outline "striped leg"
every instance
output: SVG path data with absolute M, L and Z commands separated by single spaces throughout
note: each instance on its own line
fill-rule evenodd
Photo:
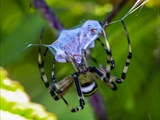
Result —
M 57 88 L 59 88 L 57 92 L 58 92 L 65 103 L 71 111 L 72 112 L 76 112 L 83 109 L 85 104 L 85 103 L 82 90 L 81 91 L 81 86 L 79 82 L 78 77 L 79 76 L 78 73 L 75 73 L 65 78 L 58 83 L 56 83 L 56 86 L 60 86 Z M 69 89 L 73 82 L 74 82 L 77 93 L 78 94 L 79 102 L 80 105 L 78 107 L 74 108 L 71 107 L 69 103 L 65 100 L 63 96 Z
M 48 91 L 49 90 L 51 95 L 53 98 L 53 99 L 57 100 L 61 97 L 57 95 L 56 95 L 54 90 L 52 86 L 50 86 L 46 75 L 44 69 L 44 63 L 45 59 L 48 49 L 46 48 L 43 59 L 42 58 L 41 53 L 41 49 L 42 37 L 44 29 L 43 28 L 40 38 L 39 46 L 38 59 L 38 63 L 41 75 L 41 78 L 44 83 L 46 87 L 47 89 L 48 87 Z
M 68 86 L 69 84 L 70 86 L 70 82 L 68 83 L 65 81 L 70 81 L 69 78 L 70 80 L 70 76 L 67 77 L 62 80 L 65 84 L 66 82 L 66 85 L 62 85 L 62 83 L 61 82 L 57 83 L 56 82 L 54 74 L 55 69 L 55 65 L 56 61 L 57 60 L 53 59 L 52 70 L 51 75 L 51 79 L 52 81 L 50 82 L 54 83 L 51 85 L 53 85 L 53 89 L 58 95 L 58 93 L 56 92 L 61 91 L 62 94 L 64 94 Z M 47 53 L 48 49 L 47 47 L 44 53 L 43 58 L 42 64 L 44 69 L 44 67 L 45 60 Z M 56 87 L 59 86 L 58 88 Z
M 98 40 L 97 38 L 98 42 L 103 46 L 103 48 L 107 51 L 105 52 L 110 54 L 106 54 L 111 57 L 111 65 L 110 69 L 113 70 L 115 67 L 115 61 L 113 59 L 111 51 L 109 53 L 109 51 L 103 42 L 98 38 Z M 99 63 L 95 60 L 94 58 L 94 62 Z M 110 64 L 109 63 L 109 65 L 110 65 Z
M 56 63 L 55 59 L 53 59 L 53 63 L 52 67 L 51 78 L 53 84 L 56 83 L 54 74 L 55 68 L 55 63 Z
M 65 53 L 67 57 L 67 61 L 71 63 L 76 72 L 78 72 L 78 70 L 72 59 L 68 54 L 66 51 Z
M 121 22 L 123 26 L 126 36 L 128 44 L 128 48 L 129 52 L 127 58 L 126 63 L 123 69 L 122 76 L 121 74 L 121 79 L 118 79 L 117 77 L 116 82 L 118 83 L 122 83 L 126 77 L 126 72 L 127 74 L 128 69 L 132 56 L 132 50 L 129 36 L 128 31 L 123 20 L 121 20 Z
M 53 63 L 52 68 L 51 77 L 52 83 L 56 83 L 55 79 L 54 74 L 55 63 L 56 63 L 55 59 L 53 59 Z M 48 47 L 47 47 L 43 55 L 42 65 L 44 69 L 44 64 L 46 56 L 48 51 Z
M 132 56 L 132 50 L 129 36 L 128 31 L 123 20 L 121 20 L 121 22 L 123 26 L 126 36 L 128 44 L 128 51 L 129 49 L 128 53 L 129 51 L 126 62 L 121 75 L 121 78 L 117 78 L 114 76 L 113 75 L 112 80 L 118 82 L 116 83 L 121 83 L 125 80 L 127 71 L 128 71 L 128 69 Z
M 105 48 L 107 55 L 107 59 L 106 72 L 106 77 L 105 81 L 108 82 L 110 79 L 110 73 L 111 67 L 110 62 L 111 64 L 111 57 L 112 59 L 111 54 L 110 48 L 108 42 L 105 43 L 107 43 L 107 47 L 104 45 L 102 41 L 98 38 L 97 39 L 101 45 Z M 107 40 L 106 39 L 106 41 L 107 41 Z
M 47 47 L 43 55 L 43 57 L 42 64 L 44 68 L 44 62 L 48 51 L 48 47 Z
M 102 68 L 90 67 L 90 72 L 93 72 L 96 76 L 96 77 L 106 84 L 107 86 L 113 90 L 117 90 L 117 88 L 115 84 L 111 81 L 106 81 L 106 75 L 105 77 L 106 71 L 104 68 Z M 113 78 L 111 74 L 110 79 L 112 79 Z
M 114 69 L 115 65 L 115 61 L 114 63 L 111 52 L 109 43 L 106 35 L 104 29 L 103 30 L 104 37 L 106 41 L 106 52 L 108 56 L 107 55 L 107 60 L 108 62 L 106 63 L 110 65 L 111 64 L 113 65 L 110 67 L 107 65 L 106 66 L 106 73 L 108 68 L 108 72 L 109 70 L 110 69 Z M 110 59 L 110 63 L 108 63 L 109 61 Z
M 71 109 L 71 112 L 76 112 L 83 109 L 85 104 L 85 103 L 82 90 L 81 91 L 81 86 L 78 79 L 79 75 L 78 72 L 79 72 L 77 68 L 76 67 L 76 66 L 73 61 L 72 58 L 70 58 L 68 54 L 66 53 L 68 52 L 65 52 L 67 57 L 67 59 L 70 63 L 71 61 L 71 63 L 74 68 L 76 72 L 77 73 L 73 73 L 72 75 L 74 80 L 74 82 L 77 92 L 79 100 L 79 104 L 80 104 L 78 107 L 74 108 Z M 85 57 L 85 51 L 83 51 L 83 57 L 85 64 L 87 64 L 87 62 L 88 61 L 85 61 L 87 59 L 84 59 Z
M 86 57 L 86 51 L 84 50 L 82 50 L 82 55 L 86 68 L 90 67 L 88 65 L 88 63 Z
M 79 102 L 80 105 L 77 107 L 72 109 L 71 112 L 76 112 L 83 109 L 85 104 L 85 103 L 83 95 L 81 88 L 81 86 L 79 82 L 78 77 L 79 75 L 76 73 L 72 74 L 72 75 L 74 79 L 74 83 L 78 94 Z

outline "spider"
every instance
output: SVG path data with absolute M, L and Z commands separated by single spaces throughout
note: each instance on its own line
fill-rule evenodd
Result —
M 96 92 L 97 86 L 95 79 L 96 78 L 100 80 L 106 84 L 107 86 L 113 90 L 117 89 L 116 85 L 114 84 L 115 82 L 120 84 L 121 83 L 125 80 L 128 69 L 132 56 L 132 51 L 129 34 L 124 22 L 124 19 L 129 15 L 139 8 L 143 6 L 143 5 L 150 0 L 148 0 L 142 1 L 144 0 L 137 0 L 135 4 L 133 6 L 122 19 L 118 20 L 118 22 L 121 22 L 123 26 L 126 36 L 128 44 L 128 53 L 125 65 L 124 66 L 121 76 L 121 78 L 118 78 L 110 74 L 110 70 L 114 69 L 115 65 L 115 63 L 112 57 L 111 51 L 110 48 L 104 29 L 107 24 L 106 24 L 102 26 L 98 21 L 90 20 L 86 21 L 82 26 L 81 28 L 77 28 L 72 30 L 62 30 L 60 35 L 58 39 L 51 45 L 45 45 L 43 46 L 47 46 L 43 56 L 42 58 L 41 53 L 43 29 L 40 38 L 39 44 L 38 59 L 38 63 L 41 75 L 41 78 L 44 83 L 46 87 L 50 92 L 50 93 L 54 100 L 57 100 L 62 99 L 71 111 L 72 112 L 76 112 L 83 109 L 85 104 L 84 97 L 85 96 L 90 96 Z M 107 62 L 106 67 L 100 66 L 102 67 L 97 67 L 88 65 L 86 53 L 86 49 L 87 50 L 94 47 L 94 41 L 97 40 L 102 46 L 106 52 L 107 57 L 106 62 Z M 54 70 L 56 61 L 61 62 L 67 62 L 71 63 L 75 71 L 70 75 L 69 75 L 58 82 L 56 82 L 54 75 Z M 79 101 L 79 106 L 74 108 L 73 109 L 63 96 L 65 95 L 73 84 L 74 84 L 78 95 Z M 44 66 L 46 56 L 48 49 L 55 55 L 53 61 L 51 76 L 51 79 L 52 85 L 50 85 L 46 75 L 45 73 Z M 105 37 L 106 44 L 105 44 L 98 38 L 101 36 Z M 95 58 L 93 60 L 96 62 Z
M 109 44 L 105 33 L 104 30 L 105 24 L 102 28 L 102 25 L 100 31 L 97 31 L 97 26 L 93 26 L 96 24 L 94 24 L 88 28 L 88 33 L 86 32 L 83 34 L 86 36 L 90 34 L 94 36 L 90 37 L 91 40 L 84 44 L 88 44 L 88 46 L 84 45 L 80 50 L 79 54 L 75 54 L 78 52 L 72 51 L 71 52 L 72 45 L 68 47 L 70 47 L 71 48 L 66 47 L 61 51 L 56 50 L 58 51 L 57 53 L 58 56 L 58 52 L 60 53 L 59 59 L 55 60 L 56 57 L 54 57 L 51 74 L 52 86 L 50 85 L 46 75 L 45 73 L 44 66 L 45 59 L 48 49 L 50 49 L 52 53 L 56 54 L 55 52 L 56 46 L 54 50 L 53 49 L 53 44 L 48 46 L 45 51 L 44 54 L 43 59 L 41 55 L 42 37 L 43 31 L 42 31 L 39 44 L 38 62 L 42 80 L 50 92 L 50 93 L 54 100 L 57 100 L 62 99 L 71 111 L 72 112 L 76 112 L 83 109 L 85 104 L 84 97 L 85 96 L 90 96 L 96 92 L 97 86 L 95 79 L 96 78 L 100 80 L 106 84 L 107 86 L 113 90 L 116 90 L 117 88 L 114 82 L 121 83 L 124 81 L 130 62 L 132 55 L 130 40 L 127 29 L 125 25 L 123 20 L 121 20 L 121 22 L 125 31 L 128 43 L 128 47 L 129 51 L 125 65 L 120 79 L 110 74 L 110 70 L 114 69 L 115 63 L 112 57 Z M 102 45 L 106 52 L 107 56 L 107 62 L 106 67 L 101 67 L 89 66 L 86 57 L 86 50 L 92 47 L 94 47 L 93 45 L 94 40 L 96 40 Z M 58 82 L 56 82 L 54 75 L 54 70 L 56 61 L 58 61 L 58 60 L 62 60 L 63 62 L 67 62 L 71 63 L 75 71 L 73 74 L 69 75 Z M 64 96 L 73 84 L 74 84 L 78 95 L 79 101 L 79 106 L 74 108 L 72 108 L 63 96 Z M 99 38 L 100 35 L 103 35 L 105 39 L 106 43 L 106 46 Z M 100 25 L 100 23 L 96 21 L 97 22 L 95 23 Z M 73 47 L 77 47 L 78 45 L 77 44 Z M 66 43 L 67 45 L 70 43 Z M 75 48 L 73 49 L 77 49 L 79 48 Z M 60 36 L 58 37 L 61 37 L 61 33 Z
M 132 50 L 129 36 L 128 31 L 125 25 L 124 20 L 124 19 L 136 10 L 144 5 L 144 4 L 150 0 L 148 0 L 142 1 L 144 0 L 137 0 L 136 2 L 123 18 L 117 21 L 122 23 L 126 36 L 128 44 L 128 53 L 125 65 L 124 66 L 121 76 L 121 78 L 118 78 L 110 74 L 110 70 L 114 69 L 115 65 L 115 63 L 112 57 L 111 51 L 110 48 L 104 29 L 107 24 L 106 24 L 102 26 L 98 21 L 90 20 L 86 21 L 82 26 L 82 27 L 70 30 L 62 30 L 60 35 L 59 37 L 53 44 L 49 45 L 44 45 L 42 46 L 47 46 L 43 56 L 42 58 L 41 54 L 41 52 L 43 29 L 40 38 L 39 46 L 38 59 L 38 63 L 41 75 L 42 80 L 50 92 L 50 93 L 54 100 L 57 100 L 62 99 L 71 111 L 72 112 L 76 112 L 83 109 L 85 104 L 84 97 L 85 96 L 90 96 L 96 92 L 97 86 L 95 79 L 96 78 L 100 80 L 106 84 L 107 86 L 113 90 L 117 89 L 116 85 L 114 84 L 115 82 L 120 84 L 121 83 L 125 80 L 128 69 L 132 56 Z M 86 49 L 87 50 L 91 48 L 94 48 L 94 41 L 97 40 L 102 46 L 106 52 L 107 57 L 106 62 L 107 62 L 106 67 L 101 66 L 99 67 L 92 66 L 88 65 L 86 53 Z M 58 82 L 56 82 L 54 75 L 54 70 L 56 61 L 57 62 L 67 62 L 71 63 L 75 71 L 70 75 L 69 75 Z M 68 91 L 73 84 L 74 84 L 78 95 L 79 101 L 79 106 L 74 108 L 71 107 L 64 97 L 64 96 Z M 51 75 L 51 79 L 52 85 L 50 85 L 46 75 L 45 73 L 44 66 L 46 55 L 49 48 L 54 55 L 54 56 Z M 101 36 L 105 37 L 106 44 L 105 44 L 98 38 Z M 92 60 L 96 62 L 96 59 Z

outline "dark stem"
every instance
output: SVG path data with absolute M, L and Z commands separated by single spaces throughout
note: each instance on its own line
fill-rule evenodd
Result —
M 114 17 L 119 10 L 125 5 L 125 2 L 126 4 L 128 0 L 121 0 L 119 3 L 112 11 L 105 19 L 102 23 L 103 26 L 107 21 L 109 23 Z
M 44 1 L 45 0 L 33 0 L 33 3 L 36 8 L 42 12 L 42 14 L 51 26 L 53 28 L 59 31 L 61 31 L 65 28 L 63 26 L 54 13 L 55 12 L 51 12 L 53 11 L 48 7 Z
M 95 114 L 94 113 L 96 120 L 108 120 L 108 118 L 106 110 L 105 105 L 102 99 L 102 96 L 100 94 L 98 90 L 97 90 L 95 94 L 92 95 L 89 99 L 89 101 L 91 105 L 93 108 L 93 110 Z

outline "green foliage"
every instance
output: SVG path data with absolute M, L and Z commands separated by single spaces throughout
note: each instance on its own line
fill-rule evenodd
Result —
M 119 85 L 117 83 L 118 89 L 115 93 L 98 80 L 98 87 L 104 101 L 107 112 L 108 118 L 112 120 L 122 119 L 123 120 L 139 120 L 148 119 L 155 120 L 160 119 L 159 112 L 159 53 L 159 32 L 160 26 L 158 9 L 159 7 L 156 0 L 154 2 L 150 0 L 143 8 L 130 15 L 124 20 L 128 30 L 132 45 L 133 57 L 125 82 Z M 63 120 L 63 119 L 68 120 L 74 119 L 79 120 L 84 119 L 89 120 L 93 120 L 94 115 L 91 107 L 86 97 L 86 105 L 84 110 L 78 113 L 72 114 L 65 105 L 62 100 L 58 101 L 54 101 L 45 87 L 42 82 L 40 76 L 37 63 L 37 56 L 38 50 L 37 46 L 31 47 L 26 47 L 30 44 L 38 44 L 42 27 L 45 27 L 45 31 L 43 37 L 43 44 L 50 44 L 56 39 L 55 35 L 50 28 L 39 12 L 35 11 L 29 4 L 28 1 L 16 0 L 1 0 L 2 7 L 1 10 L 2 17 L 1 24 L 1 61 L 0 66 L 3 66 L 9 73 L 9 77 L 19 81 L 24 86 L 26 91 L 34 102 L 39 103 L 46 107 L 48 111 L 55 113 L 58 119 Z M 46 0 L 46 1 L 66 28 L 73 28 L 87 19 L 93 19 L 103 21 L 109 13 L 104 14 L 104 7 L 106 4 L 106 0 L 95 1 L 97 0 L 84 0 L 80 1 L 74 0 Z M 121 23 L 118 22 L 107 26 L 106 31 L 112 51 L 113 57 L 116 63 L 116 67 L 112 72 L 113 75 L 120 77 L 127 55 L 127 43 L 125 34 Z M 55 74 L 58 81 L 74 71 L 70 64 L 64 63 L 57 63 Z M 97 59 L 99 63 L 105 65 L 106 61 L 106 54 L 102 47 L 97 42 L 95 48 L 91 50 L 93 57 Z M 78 99 L 74 87 L 73 87 L 65 97 L 73 107 L 78 105 Z M 119 9 L 116 16 L 112 21 L 120 20 L 132 6 L 135 3 L 131 0 L 120 11 Z M 45 69 L 49 80 L 52 66 L 53 55 L 49 53 L 46 59 Z M 116 5 L 119 3 L 107 0 L 109 5 Z M 92 61 L 91 64 L 97 66 Z M 13 86 L 12 91 L 15 89 Z
M 25 93 L 24 89 L 17 81 L 13 81 L 8 78 L 7 77 L 7 73 L 4 69 L 0 67 L 0 78 L 1 85 L 0 87 L 1 95 L 0 99 L 1 103 L 0 109 L 1 115 L 1 120 L 38 120 L 56 120 L 56 119 L 55 115 L 52 114 L 45 111 L 45 108 L 41 105 L 34 103 L 30 102 L 28 95 Z

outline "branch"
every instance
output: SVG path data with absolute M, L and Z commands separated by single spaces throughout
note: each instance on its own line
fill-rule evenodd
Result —
M 33 3 L 36 8 L 41 11 L 43 16 L 44 16 L 47 21 L 48 19 L 48 23 L 52 26 L 51 27 L 60 31 L 61 31 L 65 28 L 63 26 L 56 16 L 52 11 L 46 4 L 44 1 L 45 0 L 33 0 Z
M 102 21 L 103 25 L 102 23 L 103 26 L 107 21 L 109 23 L 114 17 L 119 10 L 123 7 L 128 0 L 121 0 L 120 2 L 113 10 L 105 19 L 103 23 Z

